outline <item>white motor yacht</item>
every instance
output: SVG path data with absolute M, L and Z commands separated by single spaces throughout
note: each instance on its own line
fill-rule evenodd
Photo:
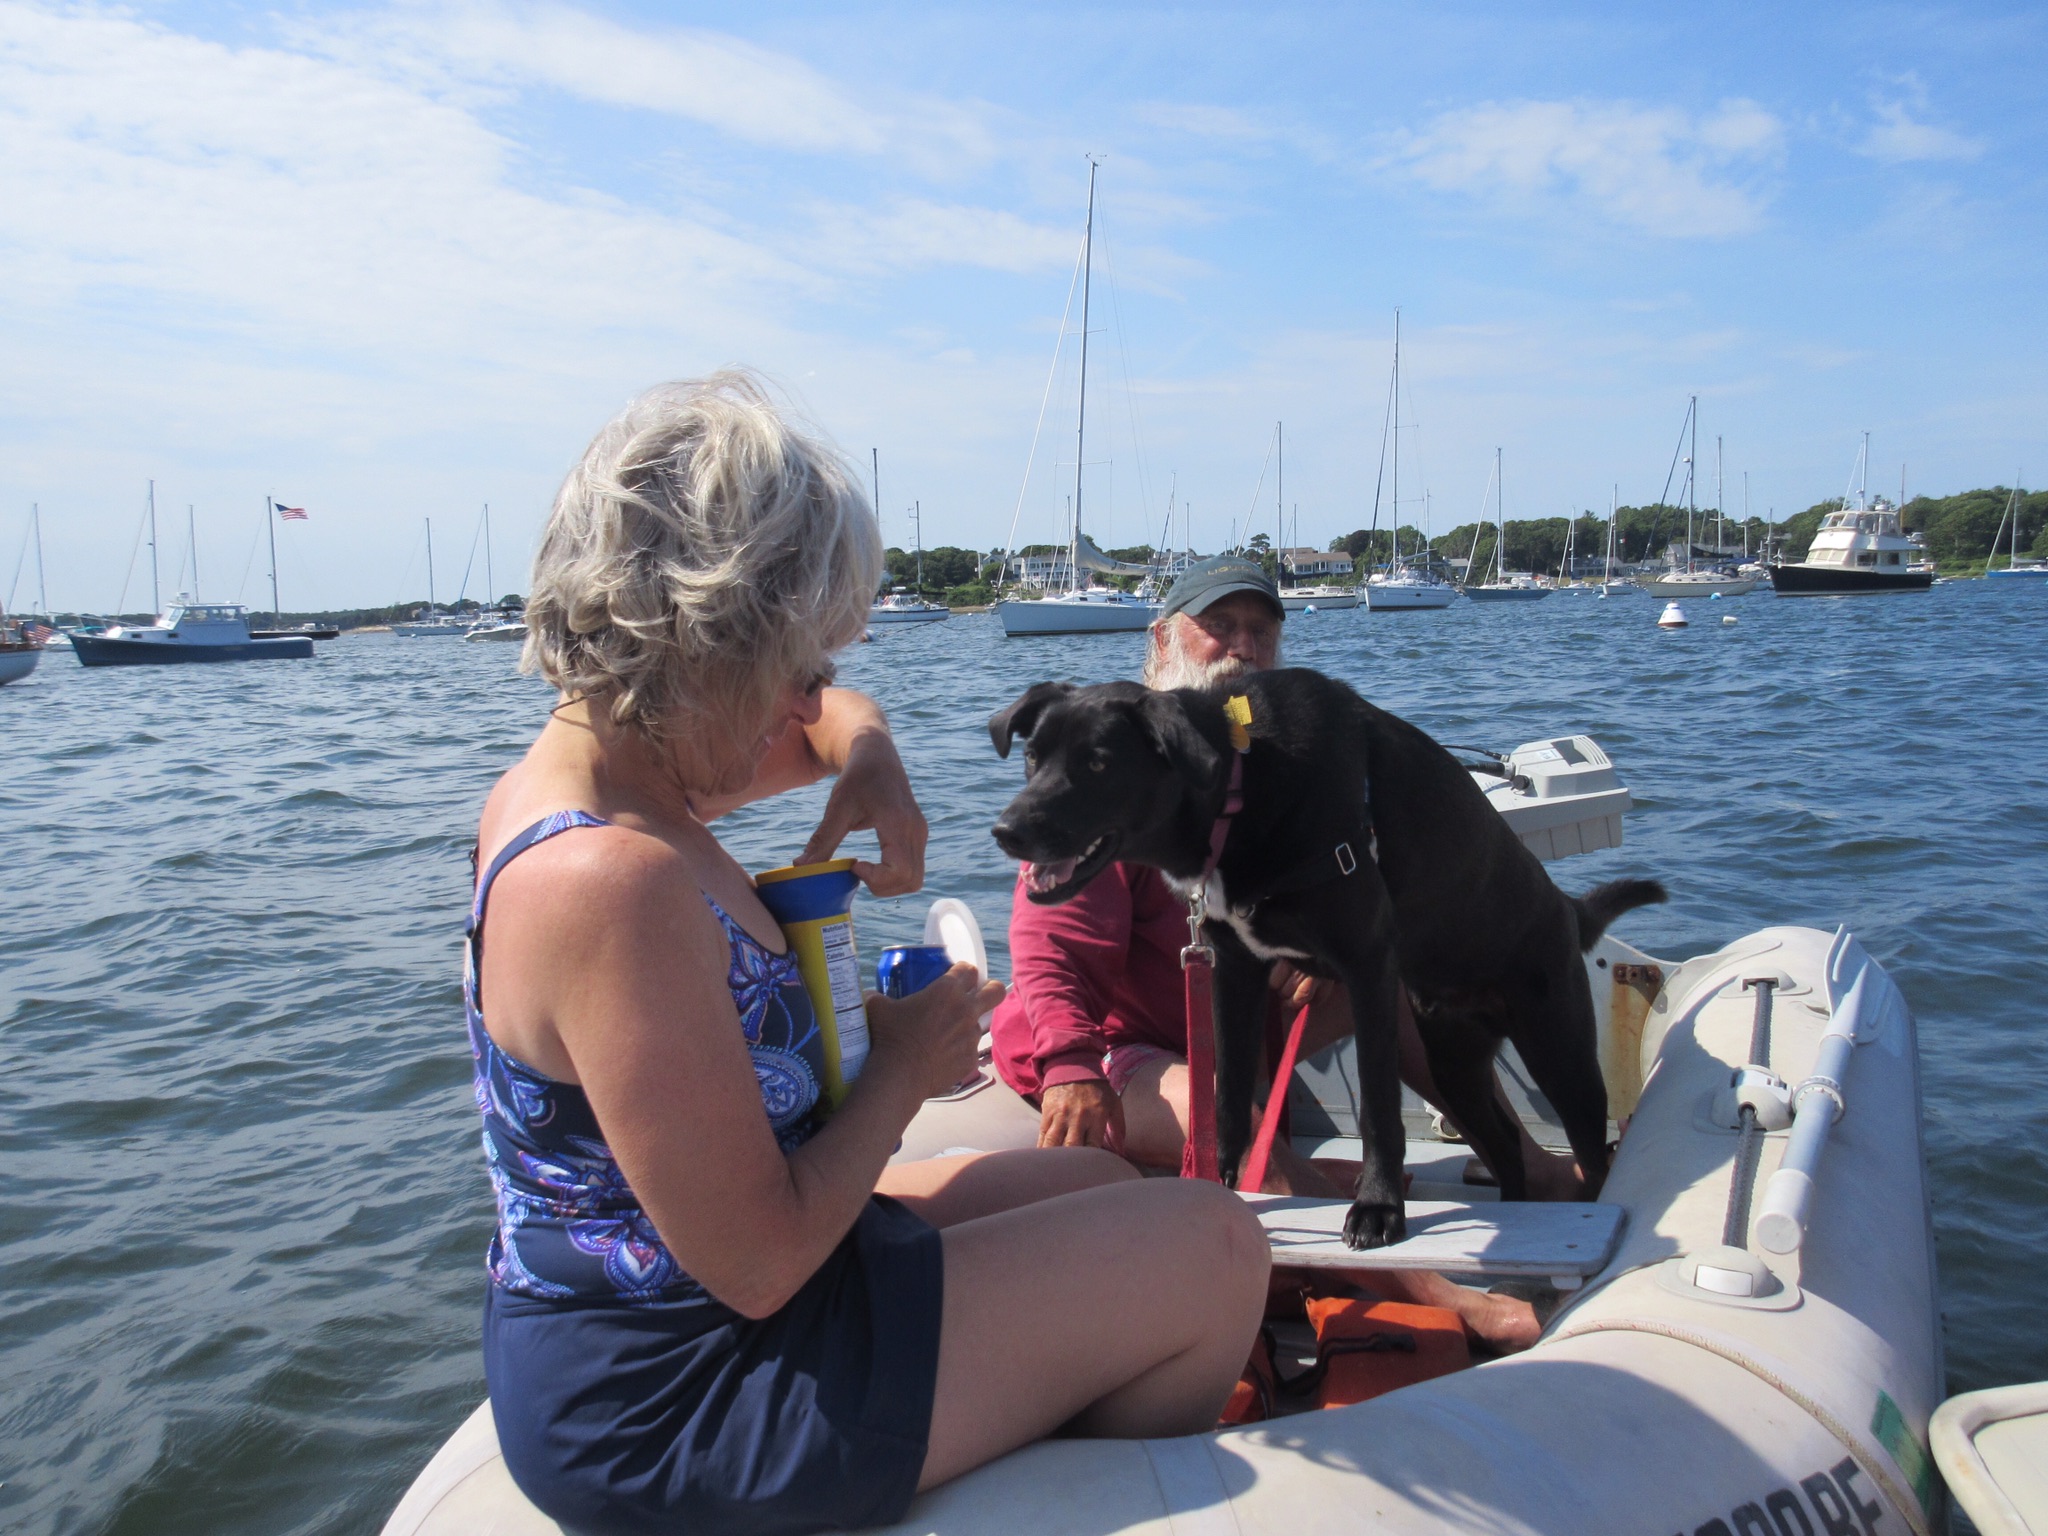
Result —
M 945 605 L 932 603 L 912 593 L 894 590 L 871 606 L 869 620 L 874 625 L 920 624 L 947 620 L 951 613 Z
M 1897 508 L 1880 496 L 1865 505 L 1827 513 L 1803 562 L 1778 564 L 1768 568 L 1772 583 L 1778 595 L 1828 595 L 1929 590 L 1935 572 L 1923 562 L 1924 549 L 1904 534 Z

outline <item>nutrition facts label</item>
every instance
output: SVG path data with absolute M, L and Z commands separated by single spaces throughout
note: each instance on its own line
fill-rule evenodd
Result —
M 869 1037 L 858 963 L 850 922 L 833 922 L 822 927 L 821 934 L 836 1021 L 841 1081 L 850 1085 L 860 1074 L 869 1050 Z

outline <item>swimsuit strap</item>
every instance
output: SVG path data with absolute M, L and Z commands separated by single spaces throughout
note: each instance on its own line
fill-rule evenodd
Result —
M 582 810 L 565 810 L 552 813 L 519 832 L 502 847 L 478 882 L 469 919 L 464 930 L 469 956 L 472 990 L 476 1006 L 481 1010 L 481 973 L 483 921 L 489 894 L 495 879 L 514 858 L 562 832 L 578 827 L 605 827 L 613 824 Z

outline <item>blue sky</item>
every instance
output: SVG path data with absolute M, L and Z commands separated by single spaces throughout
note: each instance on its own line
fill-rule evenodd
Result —
M 1091 533 L 1113 545 L 1156 537 L 1170 486 L 1190 509 L 1196 546 L 1214 549 L 1253 509 L 1271 526 L 1273 422 L 1287 422 L 1287 491 L 1304 543 L 1322 544 L 1369 518 L 1394 308 L 1404 312 L 1404 519 L 1469 522 L 1501 446 L 1510 518 L 1656 496 L 1689 393 L 1700 395 L 1703 438 L 1724 437 L 1729 504 L 1795 510 L 1844 488 L 1863 428 L 1873 432 L 1873 486 L 1940 493 L 2047 472 L 2044 91 L 2048 18 L 2020 7 L 1226 6 L 1075 8 L 502 4 L 57 6 L 0 1 L 0 575 L 12 576 L 30 503 L 41 503 L 52 601 L 97 610 L 148 588 L 131 555 L 147 477 L 158 481 L 168 587 L 178 564 L 169 527 L 194 505 L 209 594 L 257 600 L 261 504 L 270 491 L 312 513 L 282 530 L 287 607 L 382 603 L 424 592 L 420 520 L 433 516 L 442 597 L 458 578 L 481 504 L 492 504 L 499 588 L 514 588 L 557 480 L 593 429 L 639 386 L 737 361 L 766 370 L 858 461 L 880 448 L 885 533 L 904 544 L 914 498 L 930 544 L 1055 537 L 1072 465 L 1072 338 L 1031 451 L 1078 248 L 1088 153 L 1102 157 L 1086 499 Z

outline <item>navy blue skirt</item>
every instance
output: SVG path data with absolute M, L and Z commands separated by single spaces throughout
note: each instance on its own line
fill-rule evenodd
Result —
M 755 1322 L 709 1299 L 634 1305 L 540 1301 L 488 1289 L 483 1342 L 489 1391 L 504 1460 L 516 1483 L 535 1505 L 571 1532 L 783 1536 L 896 1522 L 907 1510 L 924 1463 L 934 1398 L 943 1297 L 943 1251 L 938 1232 L 893 1199 L 876 1195 L 831 1257 L 778 1313 Z

